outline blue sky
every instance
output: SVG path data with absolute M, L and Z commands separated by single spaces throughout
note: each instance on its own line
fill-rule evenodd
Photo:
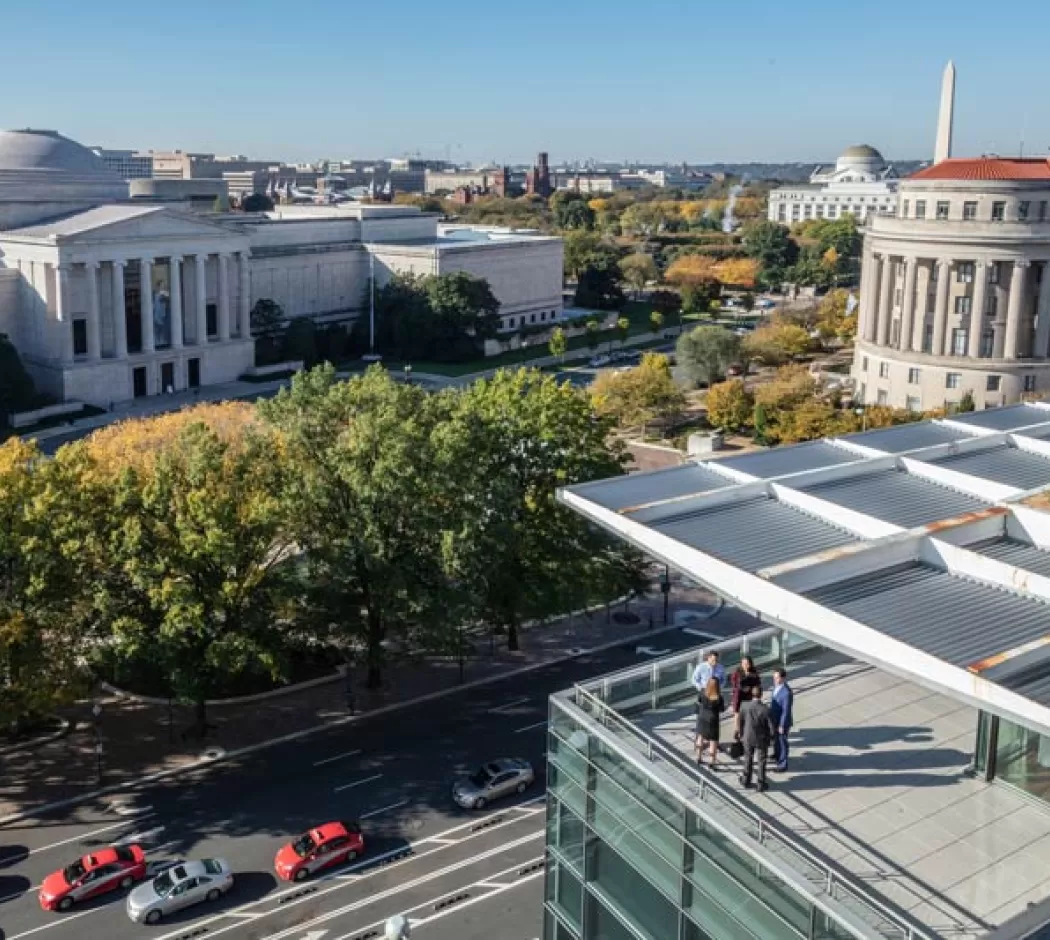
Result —
M 569 1 L 565 4 L 422 0 L 187 0 L 155 4 L 138 0 L 8 0 L 3 5 L 4 54 L 0 59 L 0 127 L 53 127 L 86 144 L 214 151 L 292 160 L 332 157 L 380 157 L 415 153 L 458 160 L 525 161 L 542 148 L 553 158 L 707 162 L 828 159 L 852 143 L 869 142 L 891 159 L 926 158 L 932 153 L 941 70 L 950 57 L 958 69 L 955 154 L 1016 153 L 1027 124 L 1027 153 L 1050 150 L 1050 85 L 1042 46 L 1050 32 L 1050 4 L 1042 0 L 1008 0 L 995 6 L 975 0 L 884 0 L 880 3 L 816 0 Z

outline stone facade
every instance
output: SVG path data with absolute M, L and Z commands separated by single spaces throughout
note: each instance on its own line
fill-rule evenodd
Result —
M 857 347 L 852 371 L 862 401 L 924 410 L 958 403 L 966 392 L 971 392 L 978 409 L 1013 402 L 1026 393 L 1046 393 L 1050 384 L 1050 163 L 1044 158 L 1036 160 L 984 158 L 977 160 L 950 159 L 919 172 L 901 184 L 899 210 L 893 218 L 875 217 L 864 241 Z

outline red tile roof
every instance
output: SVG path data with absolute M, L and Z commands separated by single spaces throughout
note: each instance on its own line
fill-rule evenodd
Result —
M 909 179 L 914 180 L 939 180 L 1034 181 L 1045 180 L 1050 182 L 1050 158 L 1015 158 L 983 157 L 981 158 L 950 158 L 914 173 Z

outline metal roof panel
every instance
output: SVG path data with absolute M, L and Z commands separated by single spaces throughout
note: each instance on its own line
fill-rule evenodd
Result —
M 850 509 L 909 529 L 934 522 L 953 518 L 987 508 L 987 503 L 969 495 L 921 478 L 901 470 L 887 469 L 796 487 L 813 495 Z
M 840 440 L 893 454 L 897 454 L 920 448 L 929 447 L 964 439 L 970 439 L 973 435 L 960 429 L 929 422 L 917 423 L 873 430 L 843 436 Z
M 821 440 L 773 449 L 721 459 L 718 464 L 764 479 L 833 466 L 865 459 L 859 455 Z
M 999 537 L 968 545 L 967 549 L 989 557 L 1050 578 L 1050 551 L 1046 551 L 1024 542 L 1007 537 Z
M 951 416 L 953 422 L 992 430 L 1005 431 L 1046 422 L 1050 419 L 1050 409 L 1025 403 Z
M 694 493 L 703 493 L 733 485 L 733 480 L 695 463 L 690 463 L 674 467 L 623 476 L 571 486 L 568 490 L 605 508 L 617 511 L 633 506 L 684 496 Z
M 930 458 L 926 462 L 949 469 L 1024 490 L 1050 485 L 1050 460 L 1037 454 L 1021 450 L 1004 443 L 990 449 Z
M 753 571 L 858 541 L 852 534 L 767 496 L 761 495 L 747 499 L 673 514 L 665 513 L 662 518 L 650 521 L 648 525 L 661 533 L 746 570 Z

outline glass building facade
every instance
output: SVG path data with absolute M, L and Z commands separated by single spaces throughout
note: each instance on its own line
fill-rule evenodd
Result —
M 926 936 L 899 920 L 860 886 L 843 880 L 786 833 L 779 832 L 727 787 L 702 777 L 682 756 L 643 732 L 629 719 L 632 714 L 686 701 L 694 695 L 689 679 L 699 654 L 695 651 L 574 688 L 551 698 L 548 751 L 547 859 L 544 940 L 772 940 L 806 938 L 877 940 Z M 727 669 L 736 665 L 742 652 L 749 652 L 763 667 L 784 661 L 793 641 L 772 629 L 717 645 Z

